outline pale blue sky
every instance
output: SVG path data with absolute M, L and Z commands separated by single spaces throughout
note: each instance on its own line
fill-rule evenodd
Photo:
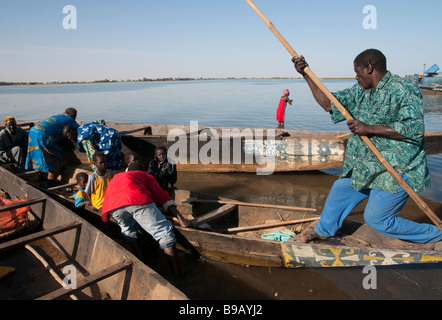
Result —
M 72 0 L 17 0 L 0 2 L 0 81 L 26 82 L 69 81 L 90 81 L 100 79 L 120 80 L 144 78 L 191 77 L 297 77 L 287 51 L 244 0 L 128 0 L 124 1 Z M 387 56 L 389 70 L 400 75 L 421 73 L 424 62 L 428 67 L 435 63 L 442 67 L 442 44 L 440 40 L 442 1 L 438 0 L 313 0 L 309 1 L 283 0 L 255 0 L 254 2 L 287 40 L 298 54 L 303 54 L 307 59 L 313 72 L 320 77 L 354 77 L 352 61 L 358 53 L 368 48 L 378 48 Z M 66 15 L 62 12 L 65 5 L 74 5 L 77 11 L 77 30 L 64 30 L 62 23 Z M 364 10 L 365 5 L 374 5 L 377 11 L 377 28 L 370 30 L 363 29 Z

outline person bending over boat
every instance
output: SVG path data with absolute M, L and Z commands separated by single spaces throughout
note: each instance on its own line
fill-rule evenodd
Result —
M 29 134 L 25 170 L 38 170 L 42 173 L 41 178 L 46 175 L 48 180 L 56 180 L 59 175 L 60 175 L 62 166 L 64 164 L 59 145 L 63 137 L 63 130 L 66 125 L 71 125 L 74 129 L 78 128 L 78 124 L 75 120 L 77 115 L 77 110 L 73 108 L 67 108 L 63 114 L 55 115 L 44 120 L 31 128 Z
M 154 177 L 143 170 L 139 163 L 130 164 L 128 171 L 119 173 L 115 175 L 108 185 L 104 199 L 102 210 L 102 221 L 109 222 L 111 217 L 118 223 L 126 241 L 133 245 L 138 254 L 142 257 L 142 251 L 137 243 L 137 231 L 140 226 L 153 237 L 170 260 L 175 275 L 179 275 L 179 270 L 176 258 L 176 240 L 172 224 L 160 211 L 157 207 L 157 205 L 176 216 L 181 226 L 186 227 L 192 227 L 191 223 L 183 217 L 177 209 L 175 203 L 169 196 L 167 192 L 160 187 Z
M 426 243 L 442 240 L 442 231 L 434 225 L 410 221 L 397 216 L 409 197 L 407 193 L 375 157 L 359 136 L 369 136 L 375 146 L 415 192 L 420 192 L 430 187 L 430 179 L 427 165 L 424 138 L 425 133 L 421 91 L 418 87 L 387 71 L 386 57 L 377 49 L 368 49 L 357 56 L 354 61 L 357 84 L 350 88 L 333 94 L 355 119 L 346 122 L 351 132 L 346 148 L 342 175 L 332 186 L 319 221 L 315 227 L 309 228 L 300 235 L 305 242 L 318 238 L 326 238 L 334 235 L 342 225 L 344 219 L 359 203 L 368 198 L 364 214 L 365 222 L 380 233 L 392 237 L 419 243 Z M 305 79 L 319 105 L 330 114 L 333 122 L 337 123 L 346 120 L 339 111 L 303 70 L 308 66 L 303 56 L 292 59 L 296 69 Z
M 21 127 L 17 127 L 16 119 L 10 116 L 9 116 L 4 119 L 5 127 L 4 129 L 0 131 L 0 162 L 13 163 L 16 171 L 19 172 L 23 172 L 25 168 L 26 152 L 27 146 L 28 134 Z
M 95 152 L 99 150 L 106 154 L 108 169 L 115 170 L 120 170 L 122 162 L 121 143 L 121 137 L 118 131 L 105 125 L 105 120 L 97 120 L 97 121 L 86 123 L 79 126 L 77 130 L 70 126 L 64 128 L 63 133 L 68 139 L 76 141 L 78 148 L 80 152 L 86 152 L 88 158 L 92 169 L 96 170 L 92 159 Z

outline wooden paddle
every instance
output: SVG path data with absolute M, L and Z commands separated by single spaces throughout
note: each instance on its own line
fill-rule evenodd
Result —
M 227 229 L 228 232 L 234 232 L 245 231 L 275 227 L 289 225 L 308 222 L 319 220 L 320 217 L 315 217 L 311 218 L 308 218 L 295 220 L 285 221 L 274 223 L 264 224 L 252 226 L 247 226 L 231 228 Z
M 297 207 L 293 206 L 277 205 L 270 204 L 252 203 L 238 201 L 210 200 L 201 199 L 193 198 L 189 198 L 181 200 L 181 203 L 190 203 L 194 202 L 207 203 L 231 204 L 233 205 L 252 206 L 256 207 L 273 208 L 291 210 L 299 210 L 310 211 L 314 212 L 317 210 L 312 208 Z
M 419 196 L 414 191 L 403 179 L 389 163 L 381 153 L 377 149 L 367 136 L 359 136 L 379 161 L 393 177 L 404 189 L 415 202 L 432 221 L 438 228 L 442 230 L 442 221 L 437 216 Z M 335 97 L 322 83 L 310 69 L 308 66 L 303 70 L 317 86 L 337 108 L 345 118 L 347 120 L 355 120 L 340 102 Z M 251 0 L 245 0 L 261 18 L 280 41 L 290 54 L 293 57 L 299 57 L 299 56 L 273 25 L 256 6 Z
M 70 183 L 62 185 L 51 187 L 46 190 L 53 191 L 65 188 L 72 187 L 76 186 L 77 184 L 77 182 L 72 182 L 74 183 Z

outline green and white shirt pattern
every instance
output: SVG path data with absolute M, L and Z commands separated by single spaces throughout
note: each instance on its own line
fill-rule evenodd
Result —
M 427 165 L 424 138 L 425 130 L 421 91 L 416 85 L 412 84 L 388 71 L 371 95 L 371 89 L 363 89 L 358 83 L 350 88 L 334 93 L 335 96 L 354 118 L 370 125 L 382 125 L 391 127 L 407 139 L 395 139 L 384 136 L 373 135 L 369 137 L 379 151 L 400 175 L 406 174 L 409 180 L 410 185 L 416 193 L 429 188 L 431 184 Z M 352 179 L 351 185 L 354 189 L 359 190 L 367 188 L 395 193 L 398 189 L 399 184 L 376 158 L 359 136 L 350 134 L 345 153 L 342 177 L 348 176 L 351 171 Z M 336 107 L 332 104 L 331 116 L 334 123 L 346 120 Z

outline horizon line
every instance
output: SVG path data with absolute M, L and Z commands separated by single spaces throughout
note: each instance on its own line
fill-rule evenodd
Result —
M 304 79 L 301 77 L 209 77 L 205 78 L 201 77 L 200 78 L 184 77 L 176 77 L 154 78 L 145 78 L 140 79 L 116 80 L 111 80 L 107 79 L 88 81 L 49 81 L 45 82 L 43 81 L 39 82 L 35 81 L 22 82 L 0 81 L 0 86 L 17 85 L 40 85 L 63 84 L 82 84 L 105 83 L 114 83 L 137 82 L 151 82 L 184 81 L 199 81 L 203 80 L 207 81 L 214 80 L 264 80 L 295 79 L 293 80 Z M 352 77 L 323 77 L 322 79 L 338 80 L 341 79 L 345 80 L 350 79 L 355 79 Z

